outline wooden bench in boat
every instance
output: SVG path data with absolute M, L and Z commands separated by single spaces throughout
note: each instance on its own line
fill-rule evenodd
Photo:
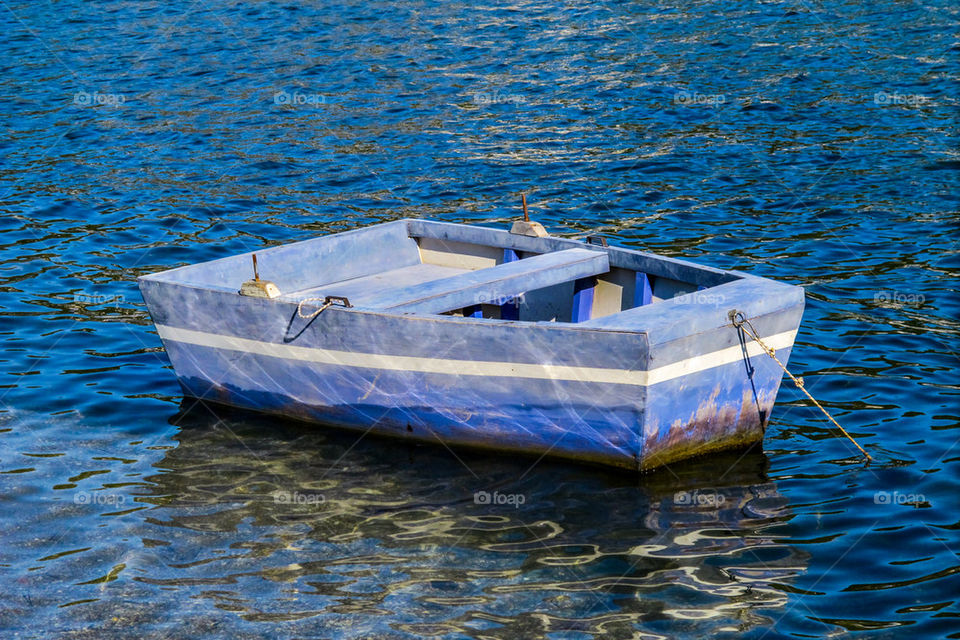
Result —
M 610 268 L 606 252 L 575 248 L 548 253 L 473 271 L 440 280 L 420 284 L 392 291 L 379 298 L 365 302 L 364 306 L 397 312 L 434 314 L 475 305 L 481 302 L 508 299 L 529 291 L 607 272 Z
M 331 295 L 347 297 L 355 307 L 403 313 L 420 313 L 435 314 L 511 298 L 526 292 L 608 272 L 609 264 L 607 253 L 583 248 L 572 248 L 538 255 L 477 270 L 469 270 L 431 265 L 414 265 L 374 275 L 335 283 L 286 295 L 287 299 Z

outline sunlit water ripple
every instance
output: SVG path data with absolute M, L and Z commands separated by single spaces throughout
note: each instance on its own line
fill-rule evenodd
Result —
M 0 533 L 0 631 L 25 637 L 246 637 L 645 638 L 739 634 L 770 638 L 871 633 L 878 637 L 959 637 L 960 325 L 957 151 L 958 8 L 953 3 L 593 3 L 241 3 L 63 2 L 7 0 L 0 9 L 0 336 Z M 386 443 L 253 416 L 180 406 L 179 390 L 134 283 L 139 274 L 402 217 L 502 225 L 515 215 L 519 191 L 529 191 L 535 217 L 558 235 L 605 234 L 613 242 L 804 285 L 809 299 L 791 368 L 877 459 L 869 467 L 796 391 L 784 385 L 762 451 L 711 457 L 641 478 L 560 464 Z M 509 505 L 476 504 L 479 490 L 514 497 Z

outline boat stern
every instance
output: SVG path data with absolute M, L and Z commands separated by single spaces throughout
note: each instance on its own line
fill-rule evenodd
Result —
M 778 359 L 786 366 L 803 313 L 804 297 L 802 288 L 756 278 L 749 278 L 720 287 L 708 297 L 702 294 L 697 305 L 700 326 L 697 331 L 677 337 L 668 329 L 661 333 L 652 331 L 646 401 L 641 450 L 641 469 L 650 469 L 694 456 L 725 449 L 741 448 L 762 440 L 783 376 L 783 369 L 752 338 L 730 321 L 729 312 L 735 310 L 744 313 L 757 329 L 763 342 L 775 350 Z

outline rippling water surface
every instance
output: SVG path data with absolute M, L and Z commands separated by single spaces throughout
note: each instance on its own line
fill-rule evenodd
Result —
M 4 0 L 0 9 L 0 115 L 0 631 L 25 637 L 246 637 L 643 638 L 746 634 L 751 637 L 960 637 L 960 384 L 960 220 L 957 141 L 958 7 L 950 2 L 580 3 L 197 2 Z M 519 191 L 529 191 L 535 217 L 557 235 L 606 234 L 612 242 L 804 285 L 809 301 L 791 364 L 807 385 L 876 458 L 869 467 L 796 391 L 784 385 L 762 451 L 698 460 L 638 479 L 591 468 L 384 443 L 244 414 L 220 414 L 185 404 L 134 283 L 139 274 L 402 217 L 503 225 L 513 216 Z M 506 504 L 477 504 L 480 490 L 511 498 Z

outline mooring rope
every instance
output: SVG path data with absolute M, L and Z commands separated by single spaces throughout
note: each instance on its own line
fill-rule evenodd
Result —
M 759 338 L 759 333 L 748 319 L 740 312 L 730 312 L 730 318 L 734 326 L 743 331 L 759 344 L 766 354 L 772 358 L 791 379 L 794 383 L 855 446 L 861 451 L 868 461 L 873 460 L 870 455 L 829 413 L 805 388 L 803 379 L 793 375 L 777 357 L 774 349 L 770 347 Z

